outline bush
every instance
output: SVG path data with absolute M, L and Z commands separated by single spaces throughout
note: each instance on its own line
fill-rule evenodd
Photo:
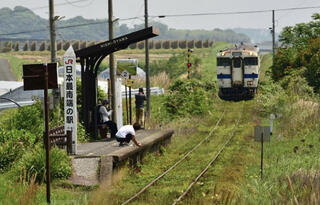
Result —
M 63 50 L 62 49 L 62 41 L 59 41 L 57 44 L 57 51 Z
M 37 46 L 37 42 L 35 41 L 34 40 L 31 44 L 30 49 L 32 51 L 36 51 Z
M 28 51 L 29 49 L 29 42 L 27 40 L 24 44 L 23 49 L 23 51 Z
M 155 42 L 155 49 L 161 49 L 162 47 L 162 41 L 160 40 L 156 41 Z
M 139 49 L 144 49 L 145 45 L 145 42 L 143 41 L 141 41 L 137 43 L 138 50 Z
M 133 43 L 129 45 L 129 48 L 132 49 L 136 49 L 137 47 L 137 43 Z
M 172 118 L 186 116 L 203 114 L 211 107 L 212 103 L 212 94 L 215 93 L 216 87 L 215 83 L 203 82 L 193 79 L 188 81 L 184 80 L 178 80 L 173 83 L 169 88 L 169 94 L 166 96 L 164 104 L 167 112 Z
M 18 40 L 15 44 L 15 48 L 14 49 L 15 51 L 19 51 L 20 49 L 20 42 Z
M 0 173 L 4 172 L 9 170 L 15 160 L 20 158 L 22 154 L 24 149 L 22 143 L 18 143 L 20 142 L 13 140 L 15 141 L 9 141 L 0 144 Z M 0 134 L 3 135 L 4 135 L 3 130 L 1 134 L 1 130 L 0 129 Z
M 19 178 L 21 174 L 25 171 L 27 172 L 29 176 L 36 176 L 36 181 L 39 182 L 46 181 L 45 176 L 46 167 L 45 166 L 46 158 L 45 149 L 42 148 L 42 146 L 38 146 L 30 151 L 25 153 L 17 163 L 13 169 L 12 173 L 15 178 Z M 50 166 L 51 180 L 58 179 L 65 179 L 71 176 L 72 169 L 71 166 L 71 160 L 67 155 L 66 151 L 65 151 L 55 147 L 50 150 Z
M 42 41 L 39 48 L 39 51 L 45 51 L 46 49 L 46 41 Z
M 19 108 L 18 112 L 15 113 L 13 117 L 12 129 L 23 130 L 28 130 L 33 133 L 37 135 L 42 135 L 43 127 L 43 122 L 44 122 L 43 118 L 42 105 L 40 101 L 35 104 L 30 106 L 26 106 Z

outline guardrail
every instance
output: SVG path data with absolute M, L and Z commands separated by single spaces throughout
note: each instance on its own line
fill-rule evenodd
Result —
M 15 103 L 11 102 L 7 103 L 0 103 L 0 110 L 5 109 L 18 107 L 17 106 Z M 35 103 L 37 102 L 35 101 L 18 101 L 17 103 L 21 106 L 25 106 L 34 104 Z
M 151 87 L 153 88 L 150 88 L 150 94 L 153 95 L 160 95 L 165 93 L 164 90 L 164 88 L 155 87 Z M 134 97 L 136 93 L 137 95 L 139 92 L 138 90 L 140 89 L 131 89 L 131 97 Z M 126 92 L 122 91 L 122 97 L 125 98 L 125 93 Z M 127 89 L 127 94 L 129 97 L 129 89 Z M 146 93 L 146 89 L 144 89 L 144 93 Z

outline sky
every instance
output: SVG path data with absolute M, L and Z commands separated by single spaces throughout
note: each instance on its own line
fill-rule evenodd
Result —
M 236 12 L 258 10 L 270 10 L 274 9 L 310 7 L 317 6 L 319 8 L 302 10 L 286 11 L 276 11 L 275 15 L 276 21 L 276 30 L 280 30 L 285 26 L 291 26 L 297 23 L 306 22 L 310 21 L 313 13 L 320 13 L 320 2 L 319 0 L 148 0 L 149 16 L 185 14 Z M 150 20 L 155 20 L 167 24 L 169 28 L 184 29 L 202 29 L 211 30 L 215 28 L 219 28 L 224 29 L 240 27 L 245 28 L 257 28 L 268 29 L 272 24 L 272 17 L 271 12 L 264 12 L 266 13 L 223 15 L 215 15 L 180 17 L 167 17 L 159 19 L 158 17 L 150 17 Z M 55 6 L 55 15 L 60 16 L 65 16 L 66 19 L 77 16 L 81 16 L 91 19 L 106 19 L 108 15 L 108 0 L 54 0 Z M 144 23 L 144 0 L 113 0 L 114 18 L 120 18 L 119 23 L 122 24 L 124 23 L 131 27 L 135 24 Z M 49 0 L 0 0 L 0 8 L 5 7 L 13 8 L 18 5 L 26 7 L 32 10 L 38 15 L 44 18 L 48 18 L 48 4 Z M 133 20 L 124 20 L 133 17 L 141 17 Z

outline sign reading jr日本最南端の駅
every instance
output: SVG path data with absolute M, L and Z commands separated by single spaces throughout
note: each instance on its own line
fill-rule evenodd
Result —
M 72 153 L 76 155 L 77 149 L 77 115 L 76 88 L 76 56 L 72 47 L 71 45 L 68 50 L 66 52 L 64 56 L 64 102 L 65 124 L 65 132 L 68 130 L 72 131 Z

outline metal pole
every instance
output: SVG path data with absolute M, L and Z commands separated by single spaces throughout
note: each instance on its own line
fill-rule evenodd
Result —
M 188 72 L 188 76 L 187 76 L 189 80 L 190 78 L 190 52 L 188 48 L 187 55 L 187 59 L 188 63 L 187 61 Z
M 273 60 L 273 64 L 274 66 L 275 52 L 275 10 L 272 10 L 272 48 Z
M 261 134 L 261 169 L 260 167 L 261 180 L 263 177 L 263 149 L 264 137 L 262 132 Z
M 150 102 L 150 82 L 149 65 L 149 49 L 148 40 L 149 39 L 145 40 L 145 54 L 146 78 L 146 86 L 147 108 L 147 112 L 146 110 L 147 117 L 150 117 L 150 111 L 151 107 Z M 149 27 L 148 26 L 148 0 L 145 0 L 145 28 Z
M 109 56 L 109 69 L 110 73 L 111 89 L 111 105 L 113 112 L 113 119 L 112 117 L 113 122 L 117 122 L 116 115 L 117 117 L 116 102 L 116 97 L 115 76 L 116 74 L 114 64 L 114 56 L 112 52 Z M 112 0 L 108 0 L 108 13 L 109 31 L 109 40 L 113 39 L 113 9 Z
M 132 103 L 131 100 L 132 102 L 131 93 L 131 86 L 129 86 L 129 104 L 130 118 L 130 124 L 132 124 Z M 131 75 L 129 75 L 129 79 L 131 79 Z
M 127 85 L 125 85 L 125 95 L 126 109 L 126 121 L 128 125 L 129 123 L 129 119 L 128 106 L 128 102 L 127 89 Z
M 51 203 L 50 196 L 50 148 L 49 129 L 49 115 L 48 88 L 48 69 L 46 64 L 44 67 L 44 84 L 45 82 L 44 89 L 44 99 L 45 117 L 45 129 L 44 133 L 46 153 L 46 189 L 47 203 Z

